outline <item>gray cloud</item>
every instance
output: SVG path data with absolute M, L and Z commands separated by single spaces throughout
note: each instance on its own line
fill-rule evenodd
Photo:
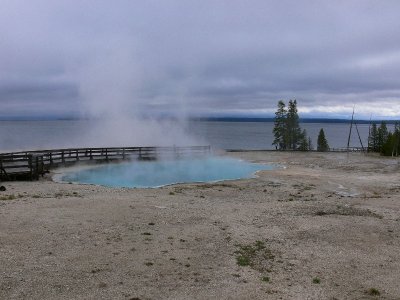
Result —
M 100 115 L 111 108 L 131 113 L 172 112 L 178 107 L 188 114 L 272 114 L 278 99 L 298 98 L 301 112 L 308 116 L 349 116 L 354 104 L 361 117 L 400 117 L 400 21 L 398 17 L 399 1 L 265 1 L 112 1 L 14 1 L 2 1 L 0 13 L 0 116 L 30 114 L 90 113 Z

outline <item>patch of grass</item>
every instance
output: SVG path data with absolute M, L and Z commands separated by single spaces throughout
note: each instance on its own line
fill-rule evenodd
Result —
M 381 219 L 384 217 L 380 215 L 373 212 L 368 209 L 363 209 L 357 208 L 350 206 L 338 205 L 334 208 L 329 208 L 321 210 L 315 211 L 315 215 L 319 216 L 330 215 L 354 216 L 362 216 L 373 217 Z
M 264 276 L 260 279 L 264 282 L 270 282 L 270 278 L 268 276 Z
M 255 269 L 260 271 L 264 271 L 264 264 L 266 260 L 272 260 L 276 257 L 272 254 L 271 250 L 266 247 L 264 241 L 257 241 L 252 244 L 246 245 L 235 245 L 240 248 L 235 253 L 237 254 L 236 261 L 239 266 L 249 266 Z
M 148 266 L 153 266 L 153 263 L 151 262 L 145 262 L 145 265 Z
M 237 264 L 240 266 L 249 266 L 251 262 L 250 257 L 245 255 L 240 255 L 236 257 L 237 260 Z
M 239 188 L 238 186 L 234 184 L 224 183 L 214 183 L 210 184 L 208 183 L 204 183 L 206 184 L 201 184 L 197 185 L 197 188 L 202 189 L 219 188 L 217 187 L 224 188 Z
M 148 232 L 145 232 L 141 234 L 144 235 L 148 236 L 152 235 L 152 234 Z
M 169 195 L 175 195 L 175 193 L 171 191 L 170 190 Z
M 9 194 L 11 195 L 8 195 L 0 197 L 0 200 L 15 200 L 16 198 L 17 197 L 13 194 Z
M 371 295 L 372 296 L 379 296 L 380 294 L 379 290 L 375 288 L 371 288 L 367 290 L 367 294 Z
M 148 224 L 148 225 L 153 226 L 156 224 L 152 222 L 151 222 L 149 223 Z
M 321 281 L 320 278 L 316 277 L 314 278 L 313 278 L 312 282 L 315 284 L 320 284 Z

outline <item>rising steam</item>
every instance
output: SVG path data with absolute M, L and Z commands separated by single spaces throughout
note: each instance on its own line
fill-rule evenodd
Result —
M 84 144 L 90 146 L 173 146 L 196 145 L 200 143 L 185 133 L 186 116 L 184 102 L 179 99 L 173 102 L 174 108 L 169 107 L 169 111 L 173 110 L 173 116 L 169 115 L 167 119 L 154 114 L 163 103 L 158 103 L 145 95 L 148 91 L 148 81 L 156 76 L 157 69 L 148 70 L 141 63 L 140 57 L 131 44 L 118 42 L 114 43 L 90 57 L 85 65 L 79 67 L 79 90 L 82 101 L 81 110 L 82 116 L 90 121 L 90 127 L 86 130 Z

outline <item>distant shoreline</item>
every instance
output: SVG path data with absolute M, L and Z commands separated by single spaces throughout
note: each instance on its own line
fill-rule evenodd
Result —
M 190 118 L 189 121 L 198 122 L 238 122 L 249 123 L 260 122 L 269 123 L 274 122 L 274 118 L 259 118 L 237 117 L 206 117 L 202 118 Z M 19 121 L 23 122 L 42 121 L 91 121 L 87 119 L 77 118 L 35 118 L 13 117 L 8 118 L 0 118 L 0 122 L 15 122 Z M 300 123 L 320 123 L 343 124 L 349 124 L 351 120 L 349 119 L 322 118 L 299 118 Z M 358 124 L 365 124 L 386 122 L 386 124 L 395 124 L 396 122 L 400 122 L 400 120 L 392 119 L 394 120 L 354 120 Z M 159 118 L 159 120 L 174 120 L 174 118 Z

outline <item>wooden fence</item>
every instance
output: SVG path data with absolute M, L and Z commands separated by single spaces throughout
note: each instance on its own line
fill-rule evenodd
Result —
M 102 162 L 124 160 L 154 160 L 163 157 L 182 157 L 190 155 L 197 155 L 211 152 L 210 146 L 192 146 L 190 147 L 122 147 L 100 148 L 81 148 L 59 149 L 5 153 L 0 153 L 0 180 L 5 180 L 28 179 L 32 180 L 37 179 L 52 168 L 74 164 L 78 162 Z

